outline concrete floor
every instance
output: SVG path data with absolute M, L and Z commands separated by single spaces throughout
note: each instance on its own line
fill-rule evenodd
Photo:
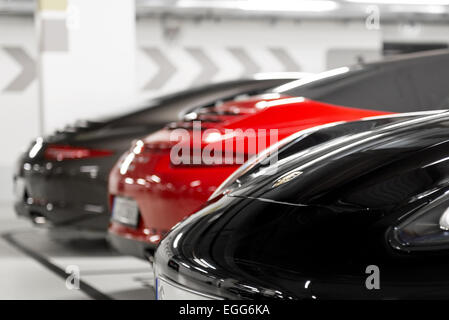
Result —
M 29 222 L 17 219 L 10 204 L 0 204 L 0 299 L 11 299 L 15 300 L 28 299 L 154 299 L 153 276 L 151 266 L 145 261 L 130 257 L 121 256 L 113 251 L 102 241 L 79 241 L 71 243 L 62 243 L 49 239 L 45 231 L 34 227 Z M 78 268 L 80 276 L 79 289 L 73 289 L 73 286 L 66 287 L 67 274 L 65 269 L 69 266 Z

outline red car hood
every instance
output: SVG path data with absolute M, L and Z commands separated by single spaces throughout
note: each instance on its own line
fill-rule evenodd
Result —
M 204 146 L 222 142 L 227 139 L 234 139 L 235 135 L 230 135 L 225 132 L 231 130 L 264 129 L 268 130 L 273 129 L 277 130 L 278 138 L 282 139 L 299 130 L 326 123 L 341 121 L 349 121 L 367 117 L 388 114 L 388 112 L 376 111 L 337 106 L 319 102 L 300 97 L 279 96 L 278 94 L 267 94 L 240 101 L 233 101 L 221 104 L 213 107 L 203 108 L 198 111 L 188 114 L 184 120 L 173 123 L 161 130 L 146 137 L 143 141 L 146 147 L 152 149 L 167 149 L 179 142 L 173 138 L 173 132 L 178 129 L 193 131 L 195 124 L 203 133 L 201 137 L 201 146 L 195 145 L 204 149 Z M 206 133 L 208 129 L 221 133 L 221 137 L 214 132 L 213 137 Z M 248 150 L 240 150 L 240 152 L 247 153 Z

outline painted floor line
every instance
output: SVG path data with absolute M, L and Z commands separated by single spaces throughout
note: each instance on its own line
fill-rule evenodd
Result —
M 142 274 L 149 273 L 149 269 L 144 269 L 140 268 L 138 269 L 133 269 L 113 270 L 90 270 L 92 271 L 87 270 L 83 271 L 83 275 L 88 276 L 116 275 L 125 274 Z
M 62 269 L 50 262 L 47 258 L 32 250 L 23 245 L 19 242 L 14 239 L 14 232 L 8 232 L 0 235 L 6 242 L 14 247 L 23 253 L 36 261 L 57 275 L 65 280 L 68 276 L 64 269 Z M 93 287 L 88 284 L 84 282 L 80 279 L 80 290 L 93 299 L 98 300 L 113 300 L 111 297 L 99 291 Z

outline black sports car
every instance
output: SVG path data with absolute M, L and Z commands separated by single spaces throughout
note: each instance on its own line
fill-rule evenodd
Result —
M 247 163 L 227 180 L 210 199 L 209 205 L 174 228 L 159 246 L 155 258 L 158 298 L 224 299 L 410 299 L 449 298 L 449 279 L 447 272 L 449 265 L 449 111 L 430 112 L 377 117 L 360 121 L 329 125 L 301 132 L 279 143 L 278 149 L 272 148 Z
M 160 129 L 169 122 L 177 120 L 186 112 L 197 107 L 209 105 L 221 100 L 233 99 L 241 95 L 261 93 L 268 89 L 296 80 L 302 74 L 294 73 L 283 73 L 279 74 L 263 74 L 253 78 L 242 79 L 203 86 L 152 100 L 144 104 L 135 111 L 106 120 L 79 122 L 45 138 L 38 138 L 19 159 L 14 177 L 16 199 L 15 208 L 18 215 L 31 219 L 34 223 L 51 227 L 52 235 L 56 237 L 78 238 L 101 237 L 105 236 L 110 217 L 108 209 L 107 180 L 111 168 L 118 159 L 130 146 L 132 141 Z

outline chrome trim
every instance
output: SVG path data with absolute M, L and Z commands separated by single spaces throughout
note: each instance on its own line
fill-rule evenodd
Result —
M 178 283 L 161 276 L 157 276 L 156 278 L 160 281 L 166 282 L 168 284 L 180 290 L 182 290 L 190 293 L 196 295 L 204 297 L 209 299 L 216 300 L 224 300 L 224 298 L 208 294 L 203 293 L 183 286 L 184 285 L 178 284 Z M 157 291 L 160 288 L 156 288 Z

